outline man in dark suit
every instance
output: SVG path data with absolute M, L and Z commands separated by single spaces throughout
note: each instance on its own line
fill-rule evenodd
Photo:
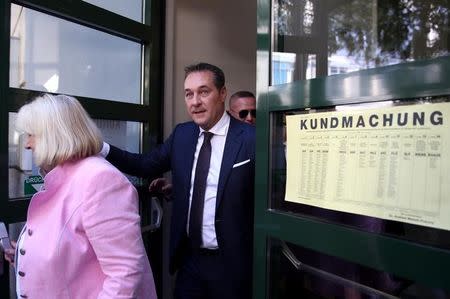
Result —
M 175 287 L 175 298 L 251 299 L 251 285 L 253 230 L 255 147 L 255 127 L 235 119 L 225 112 L 225 100 L 227 95 L 224 73 L 217 67 L 206 62 L 185 67 L 185 102 L 187 110 L 193 121 L 177 125 L 168 139 L 156 149 L 146 154 L 132 154 L 111 146 L 106 158 L 124 172 L 141 177 L 155 177 L 171 169 L 173 189 L 173 208 L 171 224 L 170 251 L 170 270 L 172 274 L 178 269 Z

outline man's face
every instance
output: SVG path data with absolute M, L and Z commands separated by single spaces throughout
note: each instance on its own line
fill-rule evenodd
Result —
M 240 98 L 234 99 L 230 104 L 230 113 L 236 118 L 242 121 L 244 121 L 250 124 L 254 125 L 256 121 L 256 102 L 255 98 L 251 97 L 242 97 Z
M 199 72 L 193 72 L 187 76 L 184 83 L 185 95 L 185 101 L 187 110 L 193 121 L 203 129 L 208 130 L 212 128 L 220 119 L 224 112 L 225 108 L 224 104 L 226 96 L 226 88 L 224 87 L 219 91 L 214 84 L 214 76 L 212 72 L 208 71 L 201 71 Z

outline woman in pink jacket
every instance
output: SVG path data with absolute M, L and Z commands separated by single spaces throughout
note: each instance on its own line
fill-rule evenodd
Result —
M 127 178 L 104 159 L 96 155 L 102 147 L 102 139 L 98 129 L 77 100 L 72 97 L 61 95 L 55 96 L 46 94 L 23 106 L 18 113 L 16 128 L 29 136 L 25 147 L 32 149 L 35 162 L 44 173 L 44 188 L 33 196 L 29 205 L 26 224 L 18 240 L 15 255 L 15 263 L 18 298 L 78 298 L 82 299 L 95 298 L 156 298 L 153 276 L 145 251 L 141 234 L 137 192 Z

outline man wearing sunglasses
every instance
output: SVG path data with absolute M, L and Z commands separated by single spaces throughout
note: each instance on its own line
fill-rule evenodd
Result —
M 231 115 L 235 118 L 253 125 L 255 125 L 256 119 L 256 100 L 254 94 L 248 91 L 238 91 L 231 96 L 229 104 L 230 109 L 229 111 Z

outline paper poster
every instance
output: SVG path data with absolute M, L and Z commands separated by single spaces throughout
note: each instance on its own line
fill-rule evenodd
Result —
M 326 112 L 287 116 L 287 176 L 285 200 L 324 208 L 437 228 L 450 230 L 450 150 L 449 146 L 450 134 L 450 103 L 427 103 L 418 105 L 396 106 L 372 109 Z

